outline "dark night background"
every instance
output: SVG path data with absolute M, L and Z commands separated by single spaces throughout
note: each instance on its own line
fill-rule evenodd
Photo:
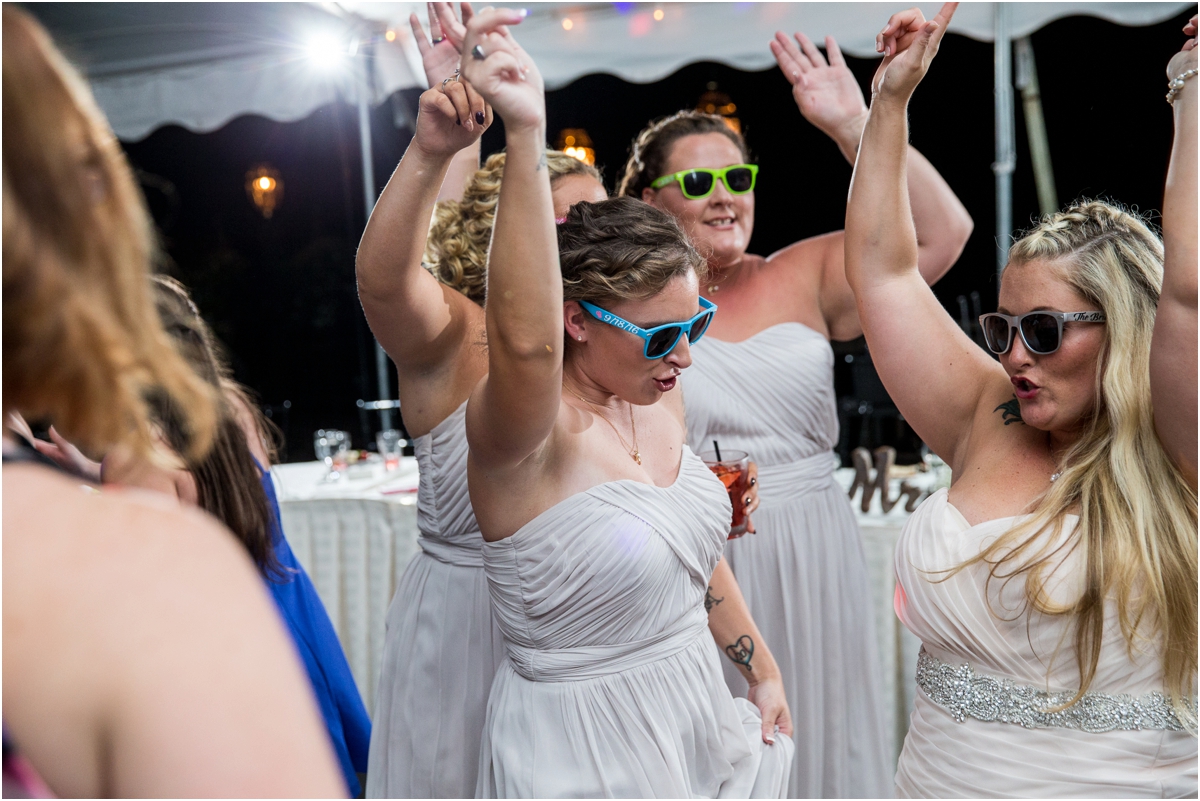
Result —
M 140 174 L 168 256 L 164 269 L 192 288 L 197 304 L 227 348 L 237 378 L 258 393 L 288 435 L 287 460 L 312 459 L 310 433 L 321 426 L 349 430 L 357 448 L 368 444 L 355 400 L 376 398 L 372 340 L 356 297 L 353 254 L 365 222 L 355 110 L 339 103 L 292 124 L 245 116 L 210 134 L 195 134 L 173 125 L 123 146 Z M 1060 206 L 1078 197 L 1109 198 L 1148 214 L 1157 224 L 1172 132 L 1172 116 L 1165 101 L 1165 65 L 1184 40 L 1181 30 L 1192 10 L 1157 26 L 1125 28 L 1089 17 L 1062 18 L 1032 35 Z M 591 75 L 547 95 L 550 144 L 562 128 L 586 128 L 611 191 L 623 166 L 630 141 L 648 120 L 695 104 L 712 80 L 732 98 L 760 171 L 752 252 L 767 254 L 799 239 L 842 227 L 850 168 L 832 142 L 803 120 L 778 69 L 754 73 L 698 62 L 656 83 L 638 86 L 607 75 Z M 957 266 L 934 288 L 943 305 L 957 318 L 960 297 L 978 291 L 984 312 L 995 307 L 993 45 L 950 34 L 911 104 L 911 141 L 945 177 L 975 219 L 975 230 Z M 911 460 L 917 444 L 890 412 L 859 341 L 836 344 L 838 395 L 870 401 L 874 422 L 863 428 L 853 401 L 843 422 L 843 450 L 859 442 L 896 444 Z M 412 135 L 404 126 L 420 92 L 406 89 L 372 113 L 375 180 L 381 190 Z M 1019 91 L 1015 91 L 1017 164 L 1013 179 L 1013 223 L 1019 231 L 1039 214 Z M 260 163 L 270 163 L 282 176 L 284 195 L 271 220 L 262 218 L 243 188 L 247 171 Z M 846 58 L 862 86 L 867 87 L 877 61 Z M 485 155 L 504 146 L 499 123 L 482 140 Z M 377 414 L 367 421 L 373 439 Z

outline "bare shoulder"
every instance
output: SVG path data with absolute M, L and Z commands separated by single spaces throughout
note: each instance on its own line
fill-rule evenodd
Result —
M 809 274 L 819 277 L 828 264 L 831 254 L 840 254 L 844 246 L 844 231 L 838 230 L 800 240 L 773 253 L 766 260 L 766 266 L 781 273 L 800 274 Z
M 246 795 L 343 792 L 302 673 L 258 573 L 234 537 L 206 515 L 135 492 L 87 492 L 75 481 L 34 465 L 4 467 L 3 661 L 5 721 L 32 761 L 59 795 Z M 278 771 L 285 766 L 296 775 L 283 778 Z M 308 790 L 295 779 L 300 776 L 313 783 Z

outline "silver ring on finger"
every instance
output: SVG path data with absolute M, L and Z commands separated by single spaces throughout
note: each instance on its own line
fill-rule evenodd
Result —
M 487 57 L 482 48 L 478 43 L 471 50 L 471 54 L 474 59 L 479 60 L 483 60 Z
M 440 36 L 431 40 L 431 44 L 435 46 L 439 44 L 444 41 L 445 41 L 446 37 L 444 36 Z
M 458 82 L 460 77 L 456 74 L 451 76 L 444 79 L 441 83 L 441 87 L 444 92 L 446 85 L 450 82 Z

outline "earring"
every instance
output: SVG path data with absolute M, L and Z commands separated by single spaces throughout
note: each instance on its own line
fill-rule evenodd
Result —
M 580 335 L 577 337 L 578 341 L 583 341 L 583 339 L 582 335 Z

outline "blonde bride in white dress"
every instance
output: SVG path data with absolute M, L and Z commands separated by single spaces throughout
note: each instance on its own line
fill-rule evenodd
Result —
M 782 797 L 793 751 L 779 671 L 739 597 L 726 596 L 709 621 L 705 595 L 728 534 L 732 507 L 723 486 L 684 445 L 683 410 L 675 384 L 690 360 L 687 340 L 701 336 L 711 313 L 699 299 L 696 270 L 704 264 L 670 217 L 630 198 L 577 205 L 555 230 L 544 152 L 545 114 L 541 75 L 508 31 L 525 17 L 520 11 L 485 9 L 467 24 L 462 73 L 505 121 L 507 160 L 489 257 L 486 317 L 489 371 L 468 400 L 466 422 L 470 495 L 484 540 L 484 567 L 508 655 L 493 683 L 483 735 L 477 795 L 502 797 Z M 733 698 L 725 686 L 709 626 L 729 655 L 744 667 L 758 708 Z
M 885 56 L 873 83 L 874 96 L 857 163 L 847 212 L 845 264 L 880 377 L 908 422 L 955 471 L 952 486 L 928 499 L 910 519 L 896 551 L 896 612 L 924 644 L 915 675 L 919 688 L 897 775 L 897 794 L 906 797 L 1195 797 L 1197 793 L 1196 685 L 1197 621 L 1196 397 L 1197 327 L 1196 51 L 1191 40 L 1169 65 L 1176 130 L 1163 208 L 1163 241 L 1136 216 L 1103 202 L 1080 202 L 1047 217 L 1012 246 L 1001 283 L 998 312 L 981 320 L 994 360 L 963 335 L 916 272 L 917 243 L 904 187 L 907 101 L 932 60 L 955 5 L 947 4 L 932 22 L 915 9 L 893 16 L 877 41 Z

